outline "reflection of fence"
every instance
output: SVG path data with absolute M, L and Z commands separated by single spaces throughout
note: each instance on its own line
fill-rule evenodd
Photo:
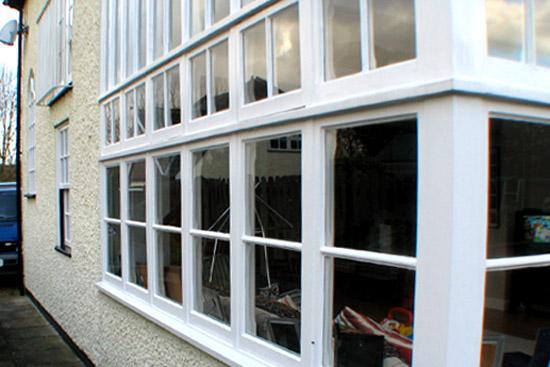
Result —
M 256 179 L 256 187 L 255 191 L 256 197 L 255 203 L 256 217 L 255 225 L 256 235 L 269 238 L 282 239 L 301 242 L 301 176 L 284 176 L 282 177 L 262 177 Z
M 200 181 L 201 199 L 201 212 L 200 217 L 202 229 L 208 229 L 214 231 L 229 233 L 229 215 L 226 216 L 227 220 L 223 219 L 219 221 L 220 217 L 226 212 L 229 207 L 229 179 L 225 178 L 207 178 L 201 177 Z M 218 221 L 219 226 L 215 226 L 215 228 L 209 228 Z

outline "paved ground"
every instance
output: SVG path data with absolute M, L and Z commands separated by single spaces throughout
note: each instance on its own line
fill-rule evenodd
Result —
M 20 296 L 17 290 L 13 289 L 0 288 L 0 367 L 36 367 L 41 366 L 62 367 L 85 366 L 32 304 L 28 298 Z

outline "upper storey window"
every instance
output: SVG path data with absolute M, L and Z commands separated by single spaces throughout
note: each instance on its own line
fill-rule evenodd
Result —
M 550 2 L 543 0 L 526 1 L 522 0 L 486 0 L 487 16 L 488 55 L 518 61 L 533 63 L 544 66 L 550 66 Z
M 328 0 L 323 0 L 325 31 L 324 38 L 325 60 L 325 79 L 329 80 L 396 63 L 416 58 L 416 49 L 414 0 L 354 0 L 350 1 Z
M 190 19 L 190 34 L 192 36 L 201 32 L 207 27 L 221 20 L 230 14 L 230 0 L 191 0 L 190 3 L 191 8 Z
M 245 103 L 255 102 L 266 98 L 296 90 L 301 88 L 300 47 L 299 22 L 298 5 L 294 4 L 284 9 L 246 29 L 243 33 L 244 61 L 244 89 Z
M 39 58 L 37 78 L 37 102 L 39 103 L 44 101 L 49 104 L 59 94 L 72 83 L 71 71 L 72 67 L 71 59 L 72 49 L 73 0 L 52 0 L 44 10 L 39 18 Z

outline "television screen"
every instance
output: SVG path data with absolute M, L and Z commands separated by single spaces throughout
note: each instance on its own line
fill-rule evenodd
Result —
M 524 215 L 525 235 L 525 240 L 535 243 L 550 243 L 550 215 Z

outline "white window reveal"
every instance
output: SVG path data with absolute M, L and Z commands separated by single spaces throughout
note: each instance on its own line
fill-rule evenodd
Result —
M 57 176 L 58 180 L 57 184 L 58 198 L 58 209 L 59 213 L 58 217 L 59 229 L 59 241 L 57 249 L 65 253 L 70 254 L 71 250 L 71 221 L 70 198 L 69 162 L 69 129 L 66 124 L 57 131 Z
M 73 0 L 51 0 L 41 14 L 38 21 L 39 27 L 39 57 L 37 77 L 37 103 L 42 104 L 50 104 L 59 96 L 63 94 L 70 86 L 72 82 L 71 72 L 72 64 L 72 38 Z
M 325 79 L 330 80 L 372 69 L 416 58 L 416 49 L 414 0 L 353 0 L 349 1 L 331 0 L 323 0 L 325 31 L 324 38 L 325 60 Z
M 293 4 L 251 26 L 244 30 L 242 34 L 244 53 L 244 103 L 249 103 L 296 90 L 301 88 L 300 48 L 299 17 L 298 4 Z

